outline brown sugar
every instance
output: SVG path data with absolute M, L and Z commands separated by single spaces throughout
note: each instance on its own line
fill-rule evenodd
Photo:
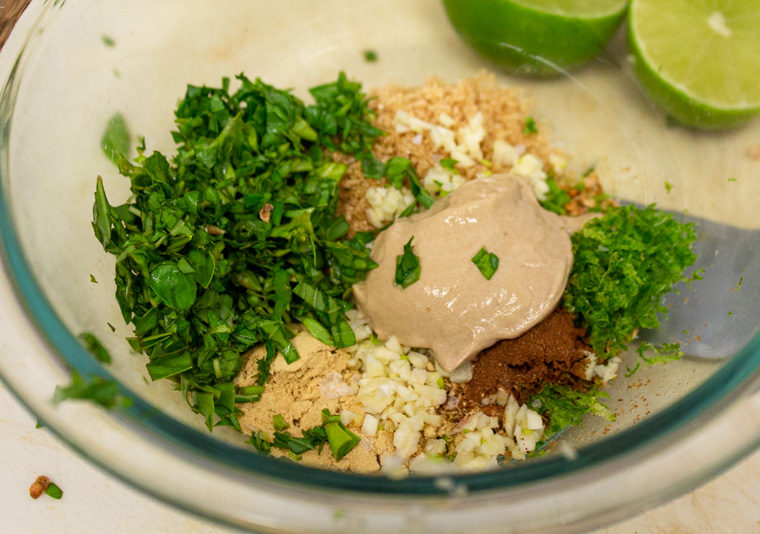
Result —
M 574 325 L 572 315 L 565 310 L 557 309 L 539 324 L 518 338 L 501 341 L 480 353 L 473 367 L 473 379 L 461 387 L 461 407 L 466 410 L 481 406 L 484 398 L 494 395 L 501 389 L 514 393 L 520 403 L 526 402 L 529 395 L 538 391 L 544 383 L 577 383 L 585 374 L 587 352 L 591 352 L 591 347 L 584 342 L 585 330 Z

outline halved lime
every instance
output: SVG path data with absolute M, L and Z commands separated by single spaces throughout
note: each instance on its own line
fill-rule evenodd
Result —
M 620 25 L 627 6 L 627 0 L 443 0 L 449 18 L 455 29 L 464 40 L 484 56 L 519 73 L 549 75 L 559 73 L 553 65 L 564 69 L 570 69 L 582 65 L 601 51 Z
M 760 112 L 760 0 L 632 0 L 629 15 L 629 48 L 635 59 L 634 69 L 639 79 L 654 101 L 675 120 L 689 126 L 705 129 L 715 129 L 739 125 Z

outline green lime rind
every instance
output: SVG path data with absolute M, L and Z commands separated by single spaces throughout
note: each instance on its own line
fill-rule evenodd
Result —
M 732 103 L 708 102 L 703 98 L 689 94 L 687 87 L 669 79 L 669 74 L 654 66 L 637 38 L 635 9 L 636 5 L 635 0 L 628 17 L 628 49 L 633 58 L 633 69 L 641 85 L 650 98 L 661 110 L 678 123 L 688 127 L 703 130 L 720 130 L 740 126 L 748 122 L 760 113 L 760 105 L 748 105 L 738 106 Z M 708 64 L 700 68 L 710 68 Z
M 642 55 L 641 50 L 629 31 L 629 50 L 634 57 L 633 69 L 640 83 L 650 98 L 663 112 L 682 125 L 703 130 L 716 130 L 737 127 L 747 123 L 760 113 L 760 107 L 740 109 L 732 108 L 722 108 L 706 104 L 691 96 L 664 80 L 647 62 Z
M 522 5 L 512 0 L 443 0 L 444 7 L 453 26 L 462 39 L 483 56 L 515 73 L 536 76 L 550 76 L 560 74 L 562 70 L 570 70 L 581 66 L 600 53 L 619 27 L 626 12 L 627 2 L 621 2 L 617 10 L 611 13 L 591 17 L 569 16 L 565 14 L 557 14 Z

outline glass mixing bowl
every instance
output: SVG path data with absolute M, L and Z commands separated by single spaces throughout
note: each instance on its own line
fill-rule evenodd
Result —
M 592 420 L 562 436 L 578 454 L 553 454 L 506 469 L 456 476 L 395 479 L 318 470 L 258 455 L 239 436 L 219 428 L 211 436 L 168 382 L 147 383 L 144 356 L 131 353 L 124 337 L 129 334 L 113 298 L 113 259 L 103 252 L 90 227 L 95 176 L 102 174 L 113 202 L 128 195 L 128 187 L 98 145 L 108 117 L 120 111 L 150 149 L 172 154 L 173 110 L 187 83 L 217 85 L 222 77 L 242 72 L 305 97 L 307 87 L 333 80 L 341 69 L 368 88 L 391 83 L 415 85 L 434 75 L 450 82 L 492 67 L 460 42 L 437 1 L 277 2 L 238 0 L 211 3 L 201 0 L 32 2 L 1 58 L 4 83 L 0 104 L 0 232 L 3 258 L 0 373 L 17 396 L 59 436 L 93 462 L 148 493 L 187 510 L 234 525 L 269 532 L 480 532 L 579 531 L 629 516 L 688 491 L 747 454 L 760 443 L 760 352 L 757 267 L 760 220 L 754 202 L 760 193 L 760 163 L 746 152 L 760 139 L 760 122 L 722 134 L 705 134 L 668 126 L 641 94 L 627 66 L 623 34 L 616 37 L 605 55 L 577 73 L 539 82 L 496 74 L 499 83 L 521 88 L 533 104 L 533 115 L 550 129 L 550 138 L 571 153 L 576 171 L 595 164 L 607 191 L 618 199 L 670 209 L 698 222 L 705 290 L 670 297 L 675 316 L 664 330 L 690 330 L 685 359 L 613 381 L 608 391 L 619 422 L 609 427 Z M 50 401 L 56 385 L 69 382 L 72 371 L 116 380 L 133 402 L 131 408 L 107 412 L 87 403 L 67 402 L 55 408 Z M 81 331 L 95 332 L 112 354 L 113 363 L 102 367 L 75 339 Z M 363 50 L 376 50 L 378 62 L 364 62 Z

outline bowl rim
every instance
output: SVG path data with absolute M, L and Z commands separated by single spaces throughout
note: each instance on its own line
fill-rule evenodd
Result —
M 508 478 L 499 470 L 468 474 L 446 475 L 466 487 L 471 495 L 499 490 L 510 490 L 578 474 L 626 459 L 634 453 L 641 453 L 660 443 L 665 443 L 679 431 L 695 425 L 698 419 L 714 419 L 723 410 L 751 394 L 760 382 L 760 333 L 738 353 L 695 389 L 662 410 L 630 428 L 578 449 L 578 458 L 572 461 L 557 456 L 510 468 Z M 262 477 L 281 482 L 297 480 L 310 490 L 333 490 L 373 497 L 448 496 L 448 492 L 437 483 L 439 476 L 414 476 L 399 480 L 381 476 L 328 471 L 277 460 L 226 443 L 160 412 L 133 392 L 119 383 L 120 392 L 133 400 L 132 406 L 115 413 L 115 417 L 132 431 L 149 436 L 162 446 L 182 451 L 194 457 L 199 455 L 252 480 Z M 13 106 L 21 83 L 23 66 L 30 56 L 35 35 L 31 32 L 24 40 L 0 95 L 0 116 L 5 118 L 0 134 L 0 241 L 3 266 L 13 287 L 18 305 L 59 364 L 84 376 L 96 376 L 110 381 L 115 378 L 88 353 L 65 326 L 37 282 L 17 234 L 6 185 L 9 169 L 9 143 L 13 122 Z M 64 4 L 49 3 L 42 6 L 34 27 Z M 49 421 L 50 428 L 70 445 L 79 449 L 68 437 L 70 430 Z M 33 404 L 15 390 L 12 379 L 4 378 L 11 390 L 34 413 Z M 754 439 L 746 442 L 745 452 L 760 446 L 760 431 Z M 714 465 L 723 468 L 739 458 L 719 458 Z M 123 478 L 124 474 L 101 462 L 101 466 Z M 146 489 L 163 499 L 171 501 L 169 496 Z

